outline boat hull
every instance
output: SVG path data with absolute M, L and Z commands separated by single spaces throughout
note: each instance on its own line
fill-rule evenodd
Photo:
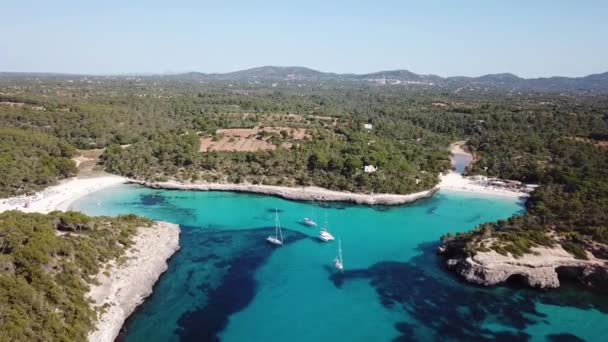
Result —
M 317 225 L 317 223 L 313 221 L 308 219 L 304 219 L 303 221 L 302 219 L 302 223 L 307 226 L 312 227 L 316 227 Z
M 281 246 L 283 245 L 283 242 L 275 237 L 272 236 L 268 236 L 266 239 L 266 241 L 274 245 Z
M 332 236 L 325 236 L 321 235 L 317 237 L 319 238 L 318 239 L 322 241 L 327 242 L 335 240 L 336 239 Z

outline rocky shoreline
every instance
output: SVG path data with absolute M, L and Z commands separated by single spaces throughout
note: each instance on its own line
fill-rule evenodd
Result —
M 113 262 L 99 272 L 96 278 L 99 284 L 91 287 L 86 297 L 92 301 L 92 305 L 100 314 L 96 323 L 95 330 L 88 334 L 88 342 L 114 342 L 125 321 L 137 307 L 152 293 L 154 285 L 162 273 L 166 271 L 168 259 L 179 249 L 179 236 L 180 230 L 178 225 L 165 222 L 157 222 L 154 226 L 139 229 L 137 234 L 133 239 L 134 244 L 126 253 L 127 261 L 118 266 Z
M 291 200 L 304 201 L 335 202 L 349 202 L 358 204 L 375 205 L 396 205 L 410 203 L 420 199 L 431 197 L 439 188 L 434 188 L 430 190 L 404 195 L 390 194 L 365 194 L 335 191 L 317 187 L 289 187 L 264 185 L 242 184 L 207 183 L 203 184 L 187 184 L 176 182 L 151 182 L 135 180 L 129 180 L 129 183 L 138 184 L 146 187 L 153 188 L 176 190 L 219 191 L 244 192 L 275 196 Z
M 583 285 L 597 290 L 608 291 L 608 260 L 599 259 L 588 253 L 589 260 L 577 259 L 558 245 L 550 248 L 546 247 L 532 247 L 532 253 L 526 254 L 522 257 L 516 258 L 511 255 L 502 255 L 494 251 L 484 252 L 478 252 L 472 256 L 463 256 L 461 246 L 452 246 L 449 242 L 441 245 L 438 252 L 445 258 L 447 267 L 469 282 L 485 286 L 492 286 L 511 281 L 519 281 L 531 287 L 544 289 L 549 288 L 556 288 L 560 286 L 560 278 L 564 278 L 578 281 Z

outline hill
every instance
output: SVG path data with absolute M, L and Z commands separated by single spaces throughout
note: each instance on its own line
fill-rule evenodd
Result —
M 38 79 L 43 78 L 64 80 L 72 78 L 127 79 L 139 78 L 146 79 L 158 79 L 178 81 L 233 82 L 246 82 L 269 83 L 285 82 L 289 83 L 306 82 L 310 83 L 337 82 L 348 84 L 417 87 L 423 86 L 441 90 L 447 90 L 461 92 L 530 92 L 585 92 L 604 93 L 608 92 L 608 72 L 580 77 L 565 77 L 557 76 L 545 78 L 522 78 L 510 73 L 489 74 L 477 77 L 466 77 L 462 76 L 444 77 L 433 75 L 422 75 L 406 70 L 389 70 L 363 74 L 321 72 L 310 68 L 295 66 L 263 66 L 249 69 L 225 73 L 208 73 L 192 72 L 164 75 L 139 75 L 107 76 L 29 73 L 0 73 L 0 80 Z

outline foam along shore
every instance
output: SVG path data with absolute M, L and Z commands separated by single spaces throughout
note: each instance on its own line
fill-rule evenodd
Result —
M 0 212 L 11 210 L 19 210 L 25 212 L 30 212 L 47 213 L 55 210 L 66 211 L 73 202 L 86 195 L 106 187 L 124 183 L 126 182 L 126 178 L 112 175 L 106 175 L 97 177 L 83 178 L 76 177 L 67 180 L 57 185 L 49 187 L 42 191 L 37 192 L 30 196 L 25 195 L 0 199 Z
M 316 187 L 291 187 L 264 185 L 219 183 L 186 184 L 173 181 L 167 182 L 149 182 L 143 181 L 131 180 L 128 182 L 142 185 L 151 188 L 157 188 L 177 190 L 220 191 L 243 192 L 254 193 L 275 196 L 291 200 L 306 201 L 321 201 L 350 202 L 358 204 L 377 205 L 395 205 L 413 202 L 419 199 L 426 198 L 432 196 L 436 189 L 432 189 L 420 192 L 405 195 L 391 194 L 367 194 L 337 191 Z
M 157 222 L 154 226 L 139 229 L 133 240 L 134 244 L 126 253 L 126 262 L 117 266 L 115 260 L 102 268 L 96 278 L 99 284 L 91 287 L 87 295 L 100 314 L 96 323 L 94 330 L 89 333 L 88 341 L 95 342 L 114 342 L 125 321 L 142 302 L 152 293 L 154 285 L 163 272 L 168 268 L 167 261 L 179 248 L 179 235 L 180 231 L 178 225 L 165 222 Z

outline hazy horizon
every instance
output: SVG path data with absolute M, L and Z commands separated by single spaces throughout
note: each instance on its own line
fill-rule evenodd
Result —
M 177 1 L 169 5 L 158 1 L 135 1 L 124 3 L 114 0 L 93 3 L 64 0 L 52 2 L 25 0 L 4 5 L 0 18 L 0 31 L 5 41 L 0 57 L 0 72 L 32 72 L 103 75 L 169 74 L 187 72 L 222 73 L 264 66 L 301 66 L 325 72 L 365 74 L 378 71 L 404 69 L 419 74 L 432 74 L 444 77 L 510 73 L 525 78 L 560 76 L 579 77 L 608 71 L 608 45 L 601 43 L 608 34 L 603 15 L 608 9 L 608 3 L 597 1 L 578 3 L 566 1 L 516 1 L 495 3 L 479 0 L 452 2 L 427 1 L 419 3 L 385 2 L 381 5 L 367 1 L 331 3 L 316 1 L 289 3 L 271 1 L 260 4 L 234 1 L 220 3 L 200 1 Z
M 195 70 L 156 72 L 134 72 L 112 73 L 80 73 L 44 71 L 12 71 L 0 70 L 0 73 L 31 74 L 65 75 L 84 76 L 113 77 L 146 76 L 181 75 L 182 74 L 192 73 L 211 74 L 225 74 L 235 72 L 242 71 L 264 67 L 274 67 L 283 68 L 300 67 L 326 73 L 361 75 L 382 72 L 386 72 L 404 70 L 420 75 L 432 75 L 444 78 L 457 77 L 469 77 L 474 78 L 483 76 L 509 73 L 524 79 L 532 79 L 556 77 L 581 78 L 592 75 L 608 73 L 608 70 L 595 72 L 591 74 L 572 76 L 557 75 L 533 77 L 525 77 L 508 71 L 502 72 L 497 72 L 479 75 L 453 75 L 447 76 L 435 74 L 434 73 L 426 74 L 419 73 L 414 70 L 401 69 L 381 70 L 377 70 L 364 73 L 347 72 L 339 73 L 328 70 L 320 70 L 304 66 L 296 65 L 263 65 L 261 66 L 223 72 L 207 72 Z

